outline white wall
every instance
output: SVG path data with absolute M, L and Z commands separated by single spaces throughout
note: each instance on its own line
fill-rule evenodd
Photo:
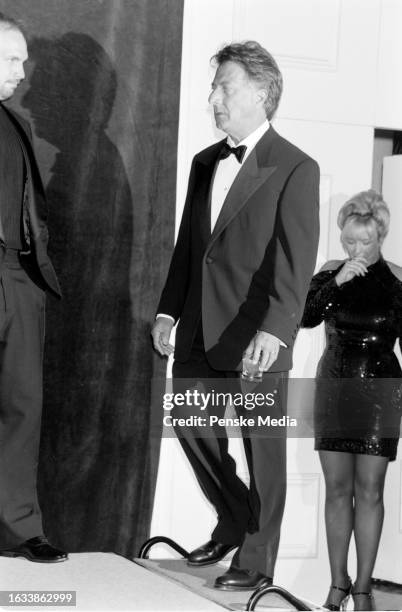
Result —
M 284 77 L 284 94 L 275 122 L 275 129 L 314 157 L 321 166 L 321 234 L 318 265 L 329 258 L 343 257 L 336 222 L 337 211 L 348 196 L 371 186 L 374 128 L 380 120 L 383 127 L 402 127 L 402 86 L 392 87 L 402 71 L 402 39 L 395 24 L 400 15 L 402 1 L 392 0 L 185 0 L 177 192 L 177 226 L 181 215 L 191 159 L 196 152 L 223 136 L 214 127 L 207 100 L 214 72 L 209 63 L 210 58 L 223 44 L 233 40 L 256 39 L 276 56 Z M 292 591 L 321 602 L 330 581 L 323 522 L 324 484 L 312 440 L 289 440 L 288 495 L 276 576 L 276 581 Z M 163 442 L 152 530 L 152 535 L 163 534 L 172 537 L 190 550 L 208 539 L 215 522 L 214 514 L 205 501 L 176 441 L 167 438 Z M 316 364 L 323 347 L 321 330 L 301 331 L 296 346 L 293 376 L 314 377 Z M 381 569 L 388 574 L 379 577 L 400 581 L 383 560 L 388 550 L 380 549 Z M 391 525 L 386 521 L 384 529 L 387 535 L 401 532 L 392 512 Z M 398 470 L 394 465 L 391 486 L 401 488 Z M 232 441 L 234 456 L 241 456 L 239 440 Z M 239 457 L 239 471 L 247 481 L 246 467 Z M 399 39 L 395 46 L 388 32 Z M 396 90 L 396 97 L 388 94 Z M 392 64 L 392 72 L 386 68 Z

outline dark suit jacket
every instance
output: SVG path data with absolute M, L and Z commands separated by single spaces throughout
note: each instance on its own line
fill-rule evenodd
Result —
M 212 235 L 209 229 L 211 185 L 214 171 L 223 142 L 219 142 L 198 153 L 192 162 L 188 191 L 178 238 L 157 312 L 168 314 L 180 320 L 176 336 L 175 360 L 184 361 L 188 359 L 200 316 L 202 320 L 206 356 L 211 366 L 219 370 L 239 369 L 243 352 L 258 329 L 270 332 L 282 340 L 288 347 L 281 350 L 270 371 L 285 371 L 292 367 L 292 349 L 302 316 L 306 295 L 315 264 L 319 231 L 319 168 L 315 161 L 276 133 L 271 126 L 252 151 L 239 172 L 226 198 Z
M 57 296 L 61 297 L 61 291 L 55 271 L 47 253 L 48 236 L 47 221 L 47 207 L 44 189 L 33 148 L 30 126 L 25 120 L 14 111 L 3 106 L 5 110 L 17 129 L 25 161 L 27 174 L 24 190 L 22 218 L 26 245 L 32 252 L 33 265 L 30 265 L 29 273 L 33 279 Z

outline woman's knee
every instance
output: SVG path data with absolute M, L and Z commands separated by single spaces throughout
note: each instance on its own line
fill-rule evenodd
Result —
M 355 494 L 356 502 L 363 502 L 367 504 L 374 505 L 381 503 L 383 499 L 384 479 L 382 478 L 373 478 L 369 475 L 356 477 L 355 484 Z
M 327 501 L 333 501 L 349 499 L 353 498 L 354 491 L 353 484 L 353 480 L 348 478 L 347 479 L 332 477 L 326 477 L 326 497 Z
M 319 453 L 326 486 L 326 501 L 333 501 L 349 499 L 353 499 L 354 479 L 354 458 L 347 453 L 333 453 L 329 451 L 323 451 Z

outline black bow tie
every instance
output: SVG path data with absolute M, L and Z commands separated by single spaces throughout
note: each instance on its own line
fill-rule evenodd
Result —
M 231 155 L 229 154 L 234 154 L 239 163 L 241 163 L 243 159 L 246 152 L 247 146 L 243 145 L 236 147 L 231 147 L 226 143 L 225 142 L 220 152 L 219 160 L 220 159 L 225 159 Z

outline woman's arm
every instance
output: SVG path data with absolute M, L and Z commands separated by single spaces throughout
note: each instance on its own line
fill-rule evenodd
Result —
M 318 325 L 324 320 L 325 316 L 332 307 L 336 298 L 336 294 L 339 289 L 335 279 L 335 273 L 343 262 L 337 261 L 328 261 L 312 279 L 306 301 L 304 312 L 301 324 L 302 327 L 312 328 Z

